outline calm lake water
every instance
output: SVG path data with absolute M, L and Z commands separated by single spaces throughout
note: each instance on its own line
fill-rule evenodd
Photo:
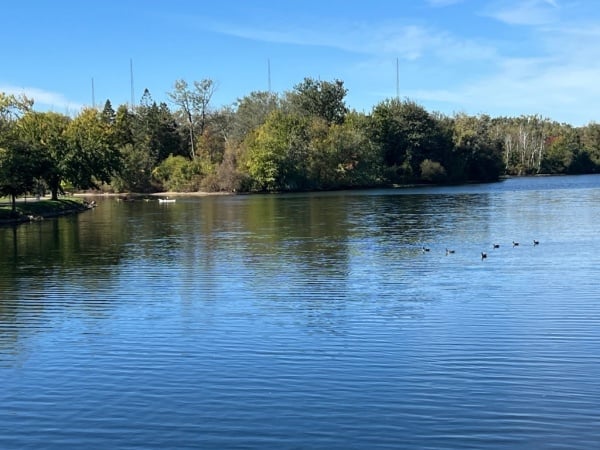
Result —
M 98 201 L 98 208 L 78 215 L 0 230 L 0 449 L 133 448 L 274 449 L 597 448 L 600 442 L 600 176 L 509 179 L 501 183 L 460 187 L 303 194 L 178 198 L 176 203 Z

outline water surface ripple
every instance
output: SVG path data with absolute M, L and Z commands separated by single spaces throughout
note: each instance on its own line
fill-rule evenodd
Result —
M 315 449 L 478 448 L 596 448 L 600 439 L 600 311 L 597 284 L 600 249 L 600 176 L 512 179 L 495 185 L 282 195 L 181 198 L 175 203 L 99 201 L 95 211 L 0 231 L 0 448 L 98 448 Z

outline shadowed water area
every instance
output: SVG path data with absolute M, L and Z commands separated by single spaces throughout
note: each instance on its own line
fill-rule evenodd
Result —
M 597 288 L 600 258 L 600 176 L 508 179 L 502 183 L 457 187 L 300 194 L 180 198 L 175 202 L 98 200 L 98 208 L 81 214 L 0 230 L 0 449 L 46 448 L 361 449 L 420 448 L 595 448 L 600 440 L 600 298 Z

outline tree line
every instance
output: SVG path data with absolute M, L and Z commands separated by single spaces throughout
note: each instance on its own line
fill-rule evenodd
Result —
M 33 111 L 33 99 L 0 93 L 0 193 L 14 198 L 24 194 L 49 191 L 54 199 L 65 189 L 100 189 L 113 192 L 196 191 L 261 192 L 353 188 L 422 183 L 457 183 L 494 181 L 505 175 L 592 173 L 600 171 L 600 125 L 593 122 L 581 128 L 537 116 L 506 117 L 474 116 L 460 113 L 450 116 L 430 111 L 408 99 L 387 99 L 375 105 L 368 114 L 349 109 L 345 102 L 347 90 L 341 80 L 324 81 L 307 78 L 282 95 L 269 92 L 252 92 L 232 105 L 216 108 L 211 104 L 216 85 L 208 78 L 191 84 L 179 79 L 168 94 L 170 103 L 156 103 L 147 89 L 138 105 L 119 105 L 116 110 L 108 99 L 102 108 L 85 108 L 73 117 L 54 112 Z

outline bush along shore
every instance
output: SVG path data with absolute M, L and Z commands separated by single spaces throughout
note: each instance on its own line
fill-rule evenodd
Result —
M 0 204 L 0 225 L 13 225 L 35 221 L 43 220 L 44 219 L 83 212 L 96 206 L 94 201 L 90 202 L 80 199 L 61 199 L 57 200 L 36 200 L 25 202 L 18 202 L 15 212 L 12 210 L 10 204 Z

